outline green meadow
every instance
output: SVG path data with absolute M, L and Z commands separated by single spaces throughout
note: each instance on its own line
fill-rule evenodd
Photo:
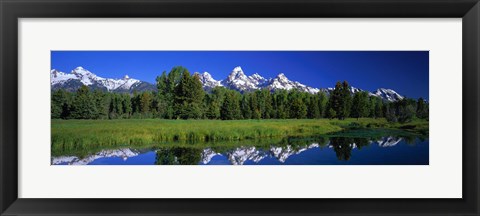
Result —
M 265 143 L 261 140 L 269 140 L 278 141 L 286 138 L 293 137 L 333 136 L 337 135 L 357 137 L 377 137 L 383 134 L 396 135 L 419 135 L 428 136 L 428 121 L 416 119 L 408 123 L 390 123 L 383 118 L 365 118 L 353 119 L 342 120 L 332 119 L 323 119 L 251 120 L 176 120 L 154 119 L 129 119 L 107 120 L 64 120 L 52 119 L 51 130 L 51 140 L 52 156 L 75 154 L 88 154 L 100 149 L 123 147 L 142 148 L 169 146 L 180 146 L 184 145 L 193 146 L 226 146 L 245 145 L 246 139 L 250 144 Z

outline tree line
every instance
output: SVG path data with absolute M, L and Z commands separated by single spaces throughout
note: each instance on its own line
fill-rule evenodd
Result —
M 51 118 L 58 119 L 118 119 L 141 118 L 182 119 L 220 119 L 224 120 L 247 119 L 301 119 L 336 118 L 340 119 L 369 117 L 374 118 L 384 118 L 392 122 L 407 122 L 415 118 L 428 119 L 428 104 L 422 97 L 417 100 L 405 98 L 395 102 L 388 102 L 364 92 L 351 93 L 348 82 L 337 82 L 334 89 L 329 95 L 324 92 L 314 94 L 292 90 L 277 90 L 273 92 L 265 89 L 242 93 L 222 87 L 215 87 L 208 93 L 204 91 L 200 79 L 197 74 L 191 75 L 185 67 L 174 67 L 169 73 L 164 72 L 156 79 L 157 91 L 134 92 L 134 94 L 105 92 L 100 90 L 91 91 L 87 86 L 83 86 L 75 92 L 68 92 L 62 89 L 52 92 L 51 109 Z

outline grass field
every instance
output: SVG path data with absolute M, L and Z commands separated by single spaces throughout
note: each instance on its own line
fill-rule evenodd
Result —
M 312 136 L 327 135 L 345 131 L 348 136 L 359 136 L 366 133 L 377 133 L 382 130 L 387 130 L 391 133 L 403 133 L 428 135 L 428 121 L 417 120 L 406 124 L 389 123 L 384 119 L 377 119 L 365 118 L 361 119 L 331 120 L 327 119 L 283 120 L 233 120 L 229 121 L 211 120 L 172 120 L 150 119 L 102 120 L 52 120 L 51 129 L 51 139 L 52 155 L 56 156 L 76 152 L 87 153 L 97 149 L 128 146 L 129 147 L 140 147 L 169 145 L 173 143 L 193 145 L 197 143 L 227 143 L 224 145 L 234 145 L 242 140 L 247 140 L 251 143 L 255 143 L 255 140 L 274 139 L 281 139 L 287 137 Z

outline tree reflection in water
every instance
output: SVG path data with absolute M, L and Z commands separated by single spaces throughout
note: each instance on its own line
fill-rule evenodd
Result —
M 262 144 L 250 146 L 231 147 L 223 146 L 209 147 L 205 148 L 201 147 L 167 147 L 156 149 L 155 165 L 187 165 L 208 164 L 211 159 L 217 155 L 221 155 L 231 160 L 235 158 L 243 162 L 249 160 L 259 163 L 252 158 L 276 158 L 280 155 L 285 157 L 281 163 L 284 163 L 287 158 L 300 153 L 311 148 L 322 148 L 328 146 L 334 151 L 338 160 L 343 161 L 349 161 L 352 156 L 352 151 L 356 148 L 359 150 L 374 143 L 381 147 L 389 147 L 394 146 L 403 139 L 408 143 L 415 143 L 416 137 L 391 137 L 372 138 L 346 137 L 319 137 L 303 139 L 299 138 L 291 138 L 282 140 L 282 142 L 275 144 Z
M 202 150 L 198 148 L 180 147 L 172 147 L 170 148 L 161 148 L 157 150 L 156 155 L 155 164 L 158 165 L 196 165 L 200 162 Z
M 340 137 L 331 137 L 330 140 L 330 144 L 335 152 L 338 159 L 339 160 L 343 160 L 348 161 L 351 157 L 352 150 L 355 148 L 361 149 L 362 147 L 367 146 L 370 144 L 369 140 L 366 138 L 360 138 Z
M 332 137 L 330 140 L 330 144 L 335 152 L 338 159 L 339 160 L 349 160 L 351 156 L 351 151 L 353 148 L 353 144 L 352 146 L 353 140 L 353 138 L 343 137 Z

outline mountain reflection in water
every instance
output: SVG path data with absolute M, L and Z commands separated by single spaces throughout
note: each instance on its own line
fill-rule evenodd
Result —
M 192 146 L 168 147 L 138 150 L 130 148 L 125 148 L 113 150 L 104 150 L 83 158 L 68 156 L 52 157 L 51 164 L 56 165 L 352 165 L 356 164 L 361 165 L 429 165 L 429 145 L 428 140 L 416 138 L 405 138 L 389 136 L 373 140 L 365 138 L 333 137 L 312 141 L 297 142 L 293 140 L 283 144 L 261 145 L 247 145 L 236 147 L 213 146 L 204 148 Z M 300 144 L 307 142 L 311 144 Z

